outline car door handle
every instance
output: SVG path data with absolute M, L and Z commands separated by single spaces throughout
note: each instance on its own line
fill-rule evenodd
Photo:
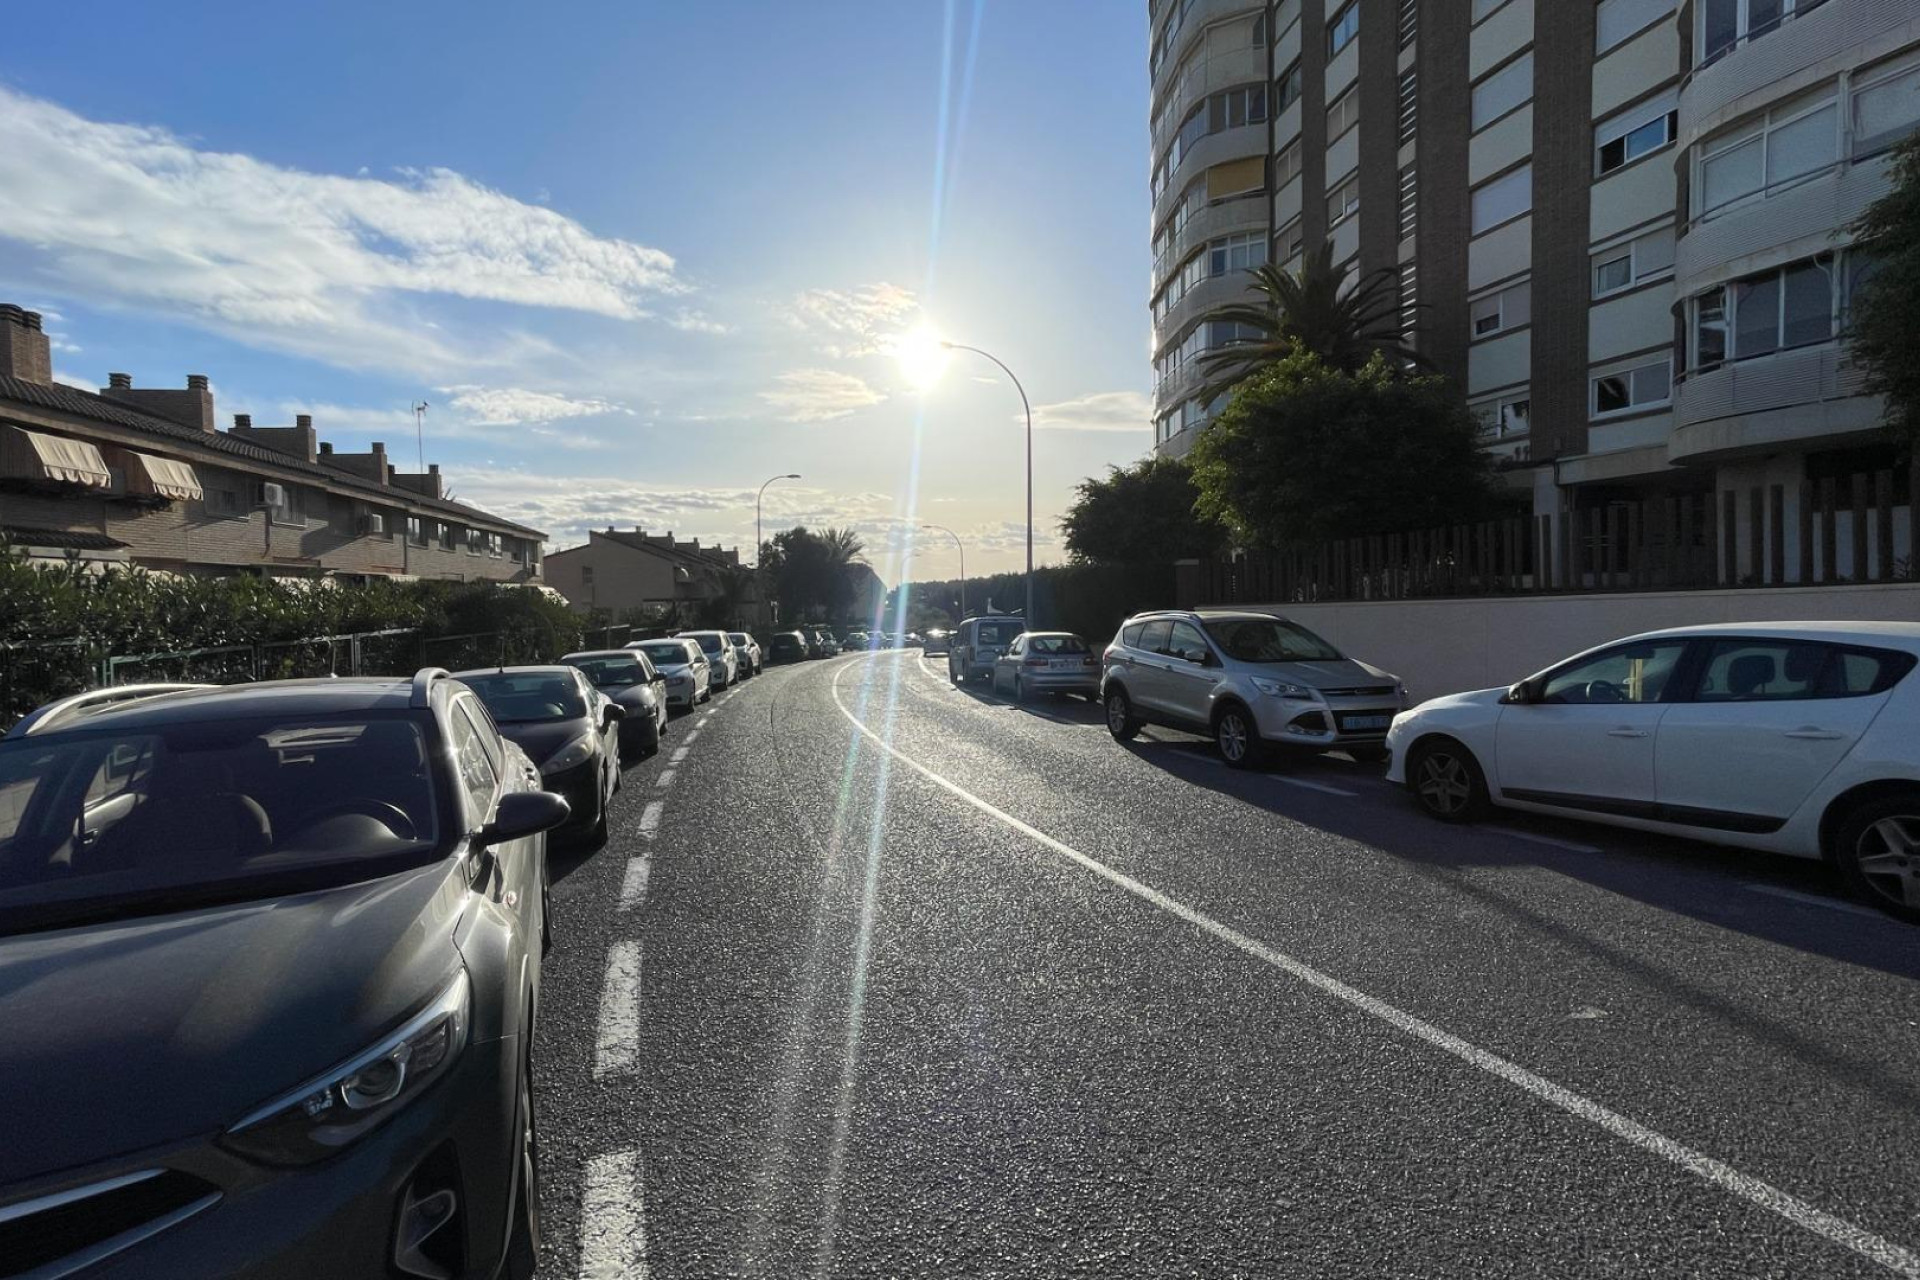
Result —
M 1649 732 L 1625 726 L 1621 726 L 1607 731 L 1609 736 L 1628 739 L 1639 739 L 1649 737 Z
M 1837 740 L 1847 735 L 1836 731 L 1830 731 L 1809 726 L 1793 730 L 1786 731 L 1784 736 L 1795 739 L 1820 741 Z

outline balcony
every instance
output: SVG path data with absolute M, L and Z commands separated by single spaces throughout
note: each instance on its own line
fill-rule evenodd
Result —
M 1247 274 L 1242 270 L 1203 280 L 1188 291 L 1170 310 L 1165 318 L 1155 326 L 1155 347 L 1161 347 L 1168 338 L 1191 325 L 1194 320 L 1224 306 L 1249 301 L 1252 297 Z
M 1193 104 L 1215 92 L 1239 85 L 1264 83 L 1268 80 L 1267 49 L 1250 46 L 1194 58 L 1176 82 L 1156 99 L 1165 104 L 1152 133 L 1150 154 L 1157 158 L 1164 152 Z
M 1836 245 L 1835 231 L 1852 226 L 1870 204 L 1891 189 L 1886 154 L 1855 163 L 1843 162 L 1817 174 L 1743 200 L 1698 219 L 1676 245 L 1676 280 L 1680 296 L 1690 296 L 1732 278 L 1830 250 Z
M 1837 73 L 1840 63 L 1858 64 L 1862 56 L 1893 49 L 1920 35 L 1920 16 L 1911 0 L 1829 0 L 1816 9 L 1746 38 L 1717 59 L 1696 69 L 1685 83 L 1678 104 L 1682 143 L 1691 146 L 1707 132 L 1763 103 L 1788 94 Z
M 1866 370 L 1851 361 L 1843 344 L 1832 342 L 1728 363 L 1687 375 L 1675 386 L 1674 429 L 1666 445 L 1671 463 L 1701 462 L 1744 453 L 1771 451 L 1808 442 L 1877 431 L 1884 413 L 1879 398 L 1864 396 Z
M 1152 225 L 1157 227 L 1167 218 L 1193 178 L 1216 165 L 1234 160 L 1266 156 L 1268 127 L 1264 121 L 1225 130 L 1203 137 L 1187 152 L 1169 175 L 1167 185 L 1153 205 Z
M 1229 18 L 1250 15 L 1259 11 L 1263 6 L 1260 0 L 1193 0 L 1161 68 L 1161 75 L 1156 77 L 1151 96 L 1151 107 L 1156 110 L 1172 87 L 1165 77 L 1165 73 L 1180 67 L 1181 61 L 1190 52 L 1209 26 Z

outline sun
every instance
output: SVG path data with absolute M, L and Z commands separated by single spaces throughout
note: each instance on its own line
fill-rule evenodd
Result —
M 925 391 L 935 385 L 941 378 L 951 357 L 950 347 L 929 327 L 922 326 L 910 332 L 895 336 L 889 343 L 889 349 L 907 382 L 917 390 Z

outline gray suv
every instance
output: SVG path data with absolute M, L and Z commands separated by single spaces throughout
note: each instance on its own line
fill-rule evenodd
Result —
M 1101 690 L 1108 728 L 1117 740 L 1131 740 L 1146 722 L 1211 735 L 1226 763 L 1240 769 L 1259 764 L 1271 748 L 1346 751 L 1359 761 L 1378 762 L 1386 759 L 1385 737 L 1395 715 L 1408 706 L 1405 686 L 1393 675 L 1347 657 L 1301 625 L 1272 614 L 1243 611 L 1155 611 L 1128 618 L 1105 652 Z

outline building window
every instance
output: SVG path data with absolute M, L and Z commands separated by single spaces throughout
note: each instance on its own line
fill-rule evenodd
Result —
M 1330 143 L 1358 123 L 1360 98 L 1356 85 L 1343 93 L 1327 108 L 1327 138 Z
M 1652 101 L 1622 112 L 1595 129 L 1596 175 L 1609 174 L 1644 156 L 1654 153 L 1672 144 L 1677 136 L 1677 112 L 1673 106 L 1676 94 L 1669 92 Z
M 1399 22 L 1399 47 L 1403 50 L 1411 47 L 1417 38 L 1419 10 L 1419 0 L 1401 0 Z
M 1783 23 L 1819 7 L 1826 0 L 1701 0 L 1698 6 L 1698 60 L 1700 66 L 1714 61 L 1743 42 L 1761 37 L 1778 29 Z
M 1853 158 L 1858 159 L 1877 154 L 1890 148 L 1920 127 L 1920 58 L 1909 57 L 1897 69 L 1875 68 L 1856 77 L 1852 100 Z
M 1412 164 L 1401 170 L 1399 177 L 1399 238 L 1403 241 L 1412 237 L 1417 233 L 1418 193 L 1417 168 Z
M 1693 368 L 1705 369 L 1721 363 L 1771 354 L 1777 351 L 1828 342 L 1836 335 L 1839 308 L 1839 283 L 1832 254 L 1751 276 L 1702 294 L 1693 300 Z
M 1398 83 L 1398 139 L 1399 145 L 1404 146 L 1413 141 L 1417 133 L 1418 113 L 1418 81 L 1417 68 L 1410 68 L 1400 75 Z
M 1831 86 L 1807 98 L 1773 109 L 1762 119 L 1746 123 L 1700 146 L 1695 184 L 1697 213 L 1704 220 L 1745 199 L 1771 195 L 1831 167 L 1838 161 L 1840 116 Z
M 1273 182 L 1274 189 L 1277 191 L 1300 174 L 1302 167 L 1302 149 L 1298 139 L 1284 146 L 1275 158 Z
M 1521 391 L 1475 406 L 1474 411 L 1481 421 L 1483 439 L 1496 440 L 1525 436 L 1530 433 L 1530 396 L 1526 391 Z
M 1531 165 L 1528 164 L 1473 188 L 1471 195 L 1471 234 L 1477 235 L 1529 212 L 1531 207 Z
M 1596 54 L 1603 54 L 1674 12 L 1678 0 L 1601 0 L 1596 12 Z
M 204 508 L 208 515 L 226 518 L 244 518 L 247 514 L 247 509 L 241 498 L 240 493 L 230 488 L 216 488 L 209 486 L 204 488 L 203 499 Z
M 428 539 L 424 521 L 418 516 L 409 516 L 406 520 L 406 537 L 409 544 L 417 546 L 425 546 Z
M 1473 0 L 1470 17 L 1470 22 L 1475 24 L 1506 4 L 1508 0 Z
M 1358 210 L 1360 195 L 1360 186 L 1356 173 L 1335 187 L 1328 197 L 1327 216 L 1329 228 L 1339 224 Z
M 1268 35 L 1266 21 L 1266 14 L 1264 10 L 1256 16 L 1252 25 L 1251 40 L 1252 46 L 1263 48 L 1268 45 Z
M 1595 418 L 1647 409 L 1668 403 L 1671 398 L 1671 357 L 1663 356 L 1644 364 L 1595 377 L 1591 381 L 1590 412 Z
M 1267 257 L 1267 243 L 1264 233 L 1247 233 L 1210 242 L 1207 253 L 1208 274 L 1214 277 L 1256 269 L 1265 264 Z
M 458 542 L 458 529 L 450 522 L 440 522 L 439 529 L 439 540 L 441 549 L 450 552 L 455 550 Z
M 1156 167 L 1154 183 L 1156 197 L 1168 178 L 1199 141 L 1212 134 L 1266 121 L 1268 108 L 1268 90 L 1264 83 L 1240 86 L 1215 93 L 1193 107 L 1183 121 L 1160 165 Z
M 1302 89 L 1302 74 L 1299 62 L 1297 60 L 1276 79 L 1273 101 L 1273 111 L 1278 114 L 1300 98 Z
M 1632 240 L 1599 251 L 1592 256 L 1593 276 L 1593 295 L 1596 299 L 1672 274 L 1675 255 L 1675 233 L 1673 227 L 1665 227 L 1642 235 Z
M 1530 101 L 1533 96 L 1533 54 L 1528 52 L 1485 77 L 1473 89 L 1471 99 L 1471 129 L 1476 132 Z
M 1470 302 L 1470 319 L 1473 338 L 1481 338 L 1515 329 L 1530 323 L 1530 281 L 1524 281 Z
M 1418 315 L 1419 311 L 1417 261 L 1409 260 L 1401 264 L 1399 285 L 1400 303 L 1400 332 L 1403 340 L 1411 342 L 1418 328 Z
M 592 588 L 594 584 L 594 567 L 591 565 L 581 565 L 581 581 L 584 588 Z
M 1359 0 L 1353 0 L 1330 19 L 1327 29 L 1329 57 L 1336 55 L 1355 39 L 1359 31 L 1360 9 Z

